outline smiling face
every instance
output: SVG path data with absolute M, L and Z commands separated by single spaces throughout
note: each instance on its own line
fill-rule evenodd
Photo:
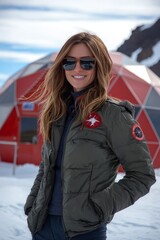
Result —
M 80 60 L 82 60 L 84 59 L 84 66 L 85 64 L 85 59 L 91 58 L 92 60 L 93 58 L 93 56 L 91 52 L 87 46 L 85 44 L 81 43 L 73 46 L 69 52 L 66 58 L 72 59 L 76 60 L 76 64 L 74 69 L 72 70 L 65 70 L 65 75 L 67 80 L 71 85 L 72 86 L 74 91 L 76 92 L 80 91 L 84 89 L 90 84 L 94 81 L 96 72 L 96 70 L 95 66 L 91 69 L 87 70 L 83 69 L 80 64 Z M 83 61 L 81 61 L 82 62 L 83 64 Z

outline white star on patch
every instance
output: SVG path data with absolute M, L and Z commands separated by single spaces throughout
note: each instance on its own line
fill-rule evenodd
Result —
M 95 126 L 93 125 L 97 122 L 101 122 L 94 117 L 92 117 L 89 119 L 85 121 L 90 122 L 90 126 Z
M 88 128 L 98 128 L 101 124 L 102 123 L 101 118 L 99 114 L 95 112 L 96 113 L 91 113 L 84 122 L 84 126 Z

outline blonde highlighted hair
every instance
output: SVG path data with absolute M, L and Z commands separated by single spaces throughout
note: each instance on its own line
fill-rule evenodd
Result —
M 54 63 L 51 67 L 47 73 L 44 81 L 41 87 L 41 92 L 38 99 L 41 103 L 40 124 L 40 130 L 43 136 L 44 140 L 50 141 L 51 137 L 51 128 L 53 123 L 65 115 L 67 107 L 67 100 L 69 98 L 71 87 L 65 77 L 65 73 L 62 66 L 62 62 L 69 52 L 74 45 L 82 43 L 88 47 L 96 61 L 96 75 L 94 84 L 88 91 L 85 95 L 85 97 L 80 98 L 78 103 L 79 107 L 79 120 L 83 122 L 88 115 L 92 112 L 96 110 L 105 102 L 108 97 L 107 92 L 108 87 L 110 78 L 110 73 L 112 65 L 112 61 L 106 47 L 102 41 L 99 37 L 93 34 L 86 32 L 81 32 L 70 37 L 63 46 L 59 52 L 56 58 Z

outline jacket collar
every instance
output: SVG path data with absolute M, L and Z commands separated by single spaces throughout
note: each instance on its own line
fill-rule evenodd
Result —
M 92 82 L 92 83 L 88 85 L 85 89 L 82 90 L 77 92 L 71 91 L 71 94 L 72 98 L 74 101 L 74 103 L 77 99 L 78 98 L 86 94 L 88 91 L 89 90 L 94 86 L 94 82 Z

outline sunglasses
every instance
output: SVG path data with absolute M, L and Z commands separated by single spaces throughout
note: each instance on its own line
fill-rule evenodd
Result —
M 80 65 L 83 70 L 90 70 L 94 68 L 95 66 L 95 59 L 90 57 L 83 57 L 79 59 L 81 60 L 74 59 L 76 58 L 71 58 L 67 57 L 69 58 L 65 58 L 62 63 L 63 69 L 66 70 L 74 70 L 76 66 L 78 60 L 80 62 Z

